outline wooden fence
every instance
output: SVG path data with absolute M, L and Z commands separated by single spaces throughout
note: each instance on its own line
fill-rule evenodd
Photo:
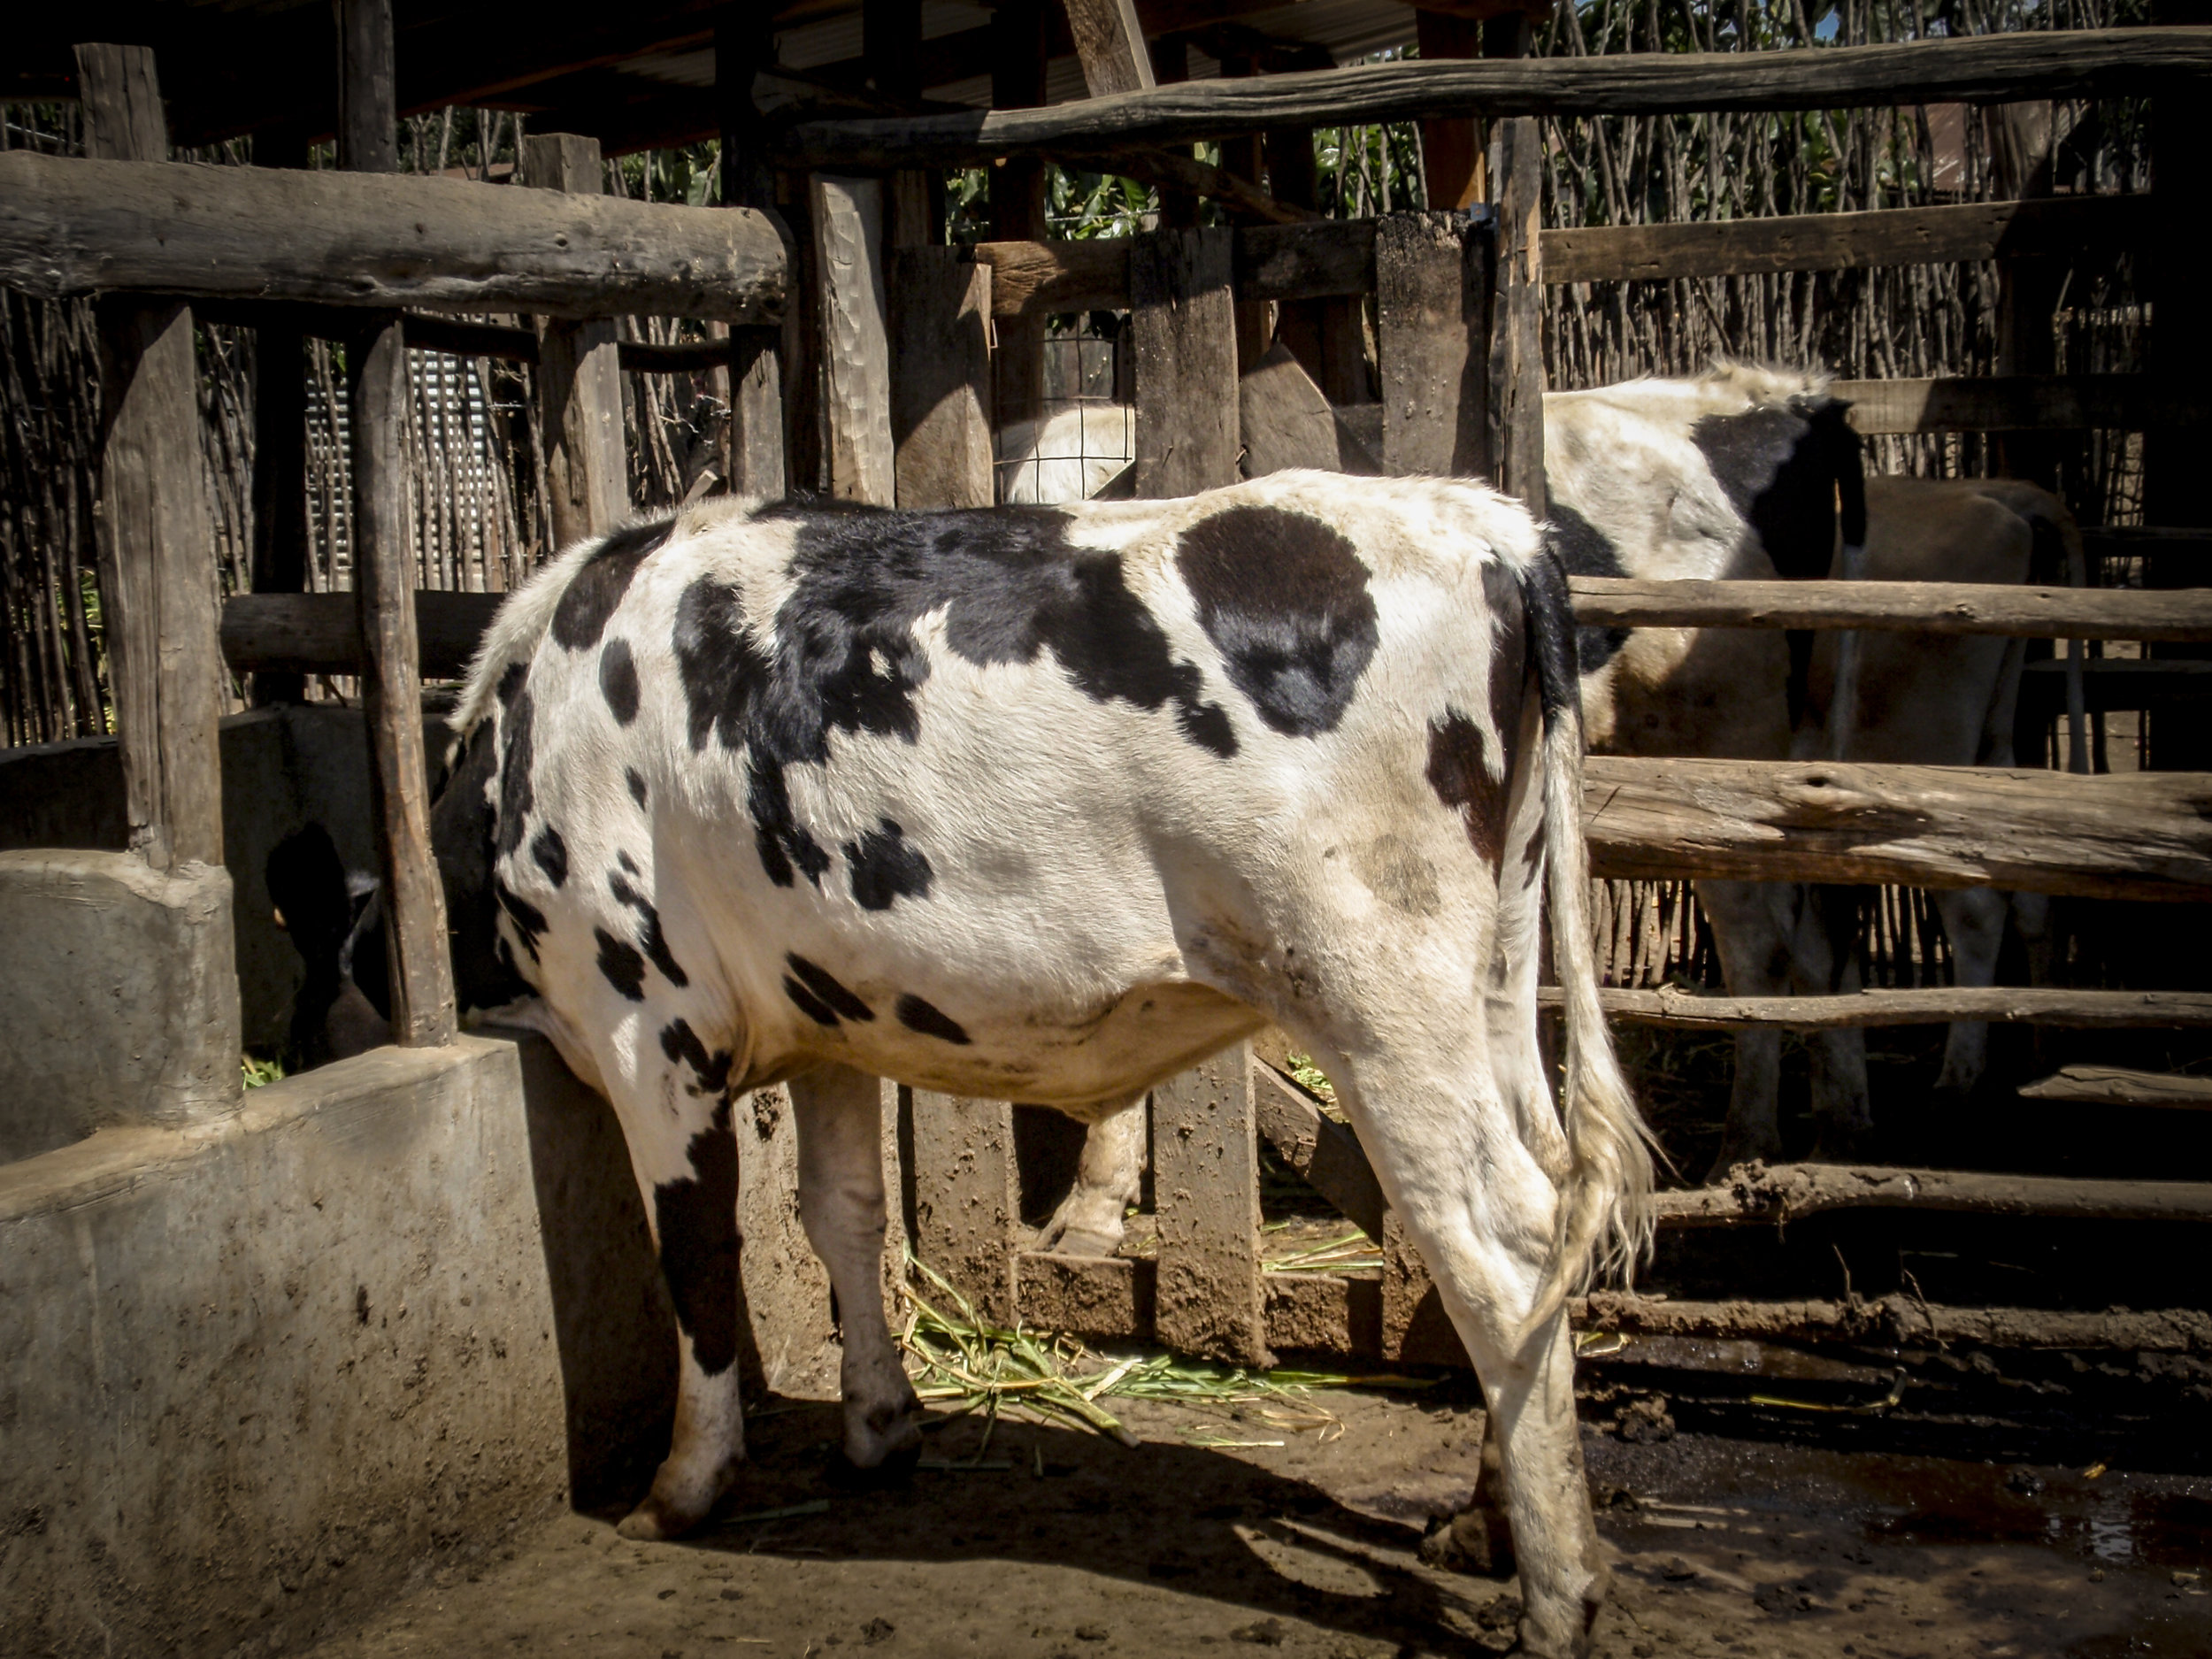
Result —
M 605 527 L 622 504 L 614 313 L 679 314 L 768 331 L 785 313 L 787 243 L 764 213 L 652 206 L 564 192 L 583 173 L 585 140 L 535 139 L 539 192 L 390 178 L 390 44 L 346 32 L 346 176 L 167 166 L 150 54 L 103 47 L 80 52 L 96 160 L 0 156 L 0 282 L 50 297 L 96 291 L 113 377 L 103 510 L 124 770 L 134 840 L 157 865 L 221 856 L 213 744 L 218 652 L 238 669 L 346 667 L 364 676 L 390 931 L 396 1040 L 435 1044 L 454 1029 L 442 901 L 429 853 L 417 692 L 423 670 L 455 664 L 484 620 L 482 595 L 414 594 L 395 449 L 404 344 L 458 327 L 438 312 L 528 311 L 534 331 L 470 331 L 465 350 L 536 353 L 558 534 Z M 2194 89 L 2212 73 L 2212 29 L 2162 29 L 1694 59 L 1401 65 L 1354 75 L 1283 76 L 1135 91 L 1056 109 L 916 120 L 809 123 L 785 134 L 786 159 L 810 167 L 810 335 L 737 334 L 727 364 L 764 397 L 737 449 L 780 482 L 773 411 L 779 349 L 817 364 L 831 485 L 840 496 L 918 506 L 989 504 L 993 327 L 1086 306 L 1128 307 L 1135 353 L 1136 494 L 1181 495 L 1291 457 L 1363 456 L 1384 472 L 1486 471 L 1541 511 L 1543 367 L 1534 329 L 1549 257 L 1589 277 L 1710 269 L 1716 260 L 1947 257 L 2109 227 L 2105 204 L 2051 204 L 2030 214 L 1932 209 L 1839 243 L 1822 223 L 1778 220 L 1721 239 L 1628 229 L 1542 234 L 1527 123 L 1496 123 L 1494 215 L 1407 214 L 1366 223 L 1164 231 L 1116 246 L 886 247 L 886 185 L 858 172 L 1040 152 L 1094 155 L 1289 124 L 1437 113 L 1801 108 L 1843 103 Z M 1156 1256 L 1089 1261 L 1022 1250 L 1010 1103 L 914 1097 L 916 1244 L 992 1313 L 1256 1363 L 1279 1348 L 1325 1348 L 1394 1359 L 1450 1358 L 1456 1345 L 1351 1135 L 1283 1072 L 1279 1043 L 1236 1048 L 1155 1091 L 1181 1133 L 1156 1137 Z M 2108 778 L 1924 768 L 1594 760 L 1590 824 L 1596 872 L 1972 885 L 2117 897 L 2212 898 L 2212 774 Z M 282 306 L 289 326 L 348 336 L 357 512 L 354 595 L 242 595 L 218 626 L 188 430 L 192 305 Z M 1895 594 L 1812 582 L 1777 594 L 1578 583 L 1578 610 L 1619 625 L 1901 627 L 2049 637 L 2212 638 L 2202 594 L 2159 602 L 2063 590 L 1948 595 L 1901 613 Z M 1802 1171 L 1666 1201 L 1670 1224 L 1741 1225 L 1858 1201 L 1985 1211 L 2212 1218 L 2207 1187 Z M 2115 419 L 2170 432 L 2204 423 L 2203 378 L 2168 368 L 2156 376 L 1884 384 L 1860 389 L 1862 430 L 1923 430 L 1946 421 L 2020 431 Z M 1789 1025 L 1966 1016 L 2094 1025 L 2212 1023 L 2204 998 L 1872 992 L 1842 1010 L 1653 999 L 1620 1011 L 1663 1023 Z M 1353 296 L 1372 301 L 1380 400 L 1334 409 L 1295 377 L 1239 374 L 1240 305 Z M 1379 1247 L 1381 1269 L 1366 1274 L 1269 1272 L 1261 1247 L 1257 1156 L 1262 1139 Z M 1664 1324 L 1649 1308 L 1613 1302 L 1598 1317 Z M 2203 1322 L 2175 1317 L 2173 1343 L 2200 1345 Z

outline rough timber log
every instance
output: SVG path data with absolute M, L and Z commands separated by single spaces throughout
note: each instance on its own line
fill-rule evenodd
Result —
M 1654 990 L 1601 989 L 1601 1002 L 1610 1018 L 1686 1029 L 1726 1030 L 1778 1025 L 1797 1029 L 1863 1027 L 1970 1021 L 2032 1024 L 2078 1029 L 2173 1028 L 2212 1026 L 2212 995 L 2160 991 L 2109 991 L 1939 987 L 1906 989 L 1874 989 L 1838 995 L 1746 997 L 1701 995 L 1669 986 Z M 1548 1009 L 1562 1006 L 1557 987 L 1540 987 L 1540 1003 Z
M 1585 768 L 1586 814 L 1594 875 L 1624 879 L 1699 875 L 1748 879 L 1949 887 L 1976 886 L 2101 898 L 2212 900 L 2212 775 L 2172 773 L 2095 776 L 1989 769 L 1590 757 Z
M 1784 1223 L 1800 1217 L 1837 1209 L 1902 1208 L 1978 1214 L 2133 1221 L 2212 1220 L 2212 1182 L 2090 1180 L 1962 1171 L 1804 1164 L 1776 1167 L 1753 1164 L 1735 1167 L 1723 1185 L 1656 1194 L 1654 1206 L 1660 1225 L 1707 1226 L 1759 1222 Z
M 2212 419 L 2212 400 L 2200 386 L 2174 387 L 2147 374 L 2084 374 L 2080 375 L 2024 375 L 1835 381 L 1829 389 L 1851 403 L 1848 422 L 1861 434 L 2108 429 L 2135 431 L 2203 425 Z
M 1984 634 L 2026 638 L 2072 638 L 2174 641 L 2212 639 L 2212 590 L 2082 589 L 1929 582 L 1654 581 L 1633 579 L 1575 577 L 1569 581 L 1576 619 L 1584 626 L 1862 629 L 1932 634 Z
M 761 323 L 780 317 L 786 288 L 786 248 L 773 219 L 752 210 L 703 209 L 395 175 L 80 159 L 17 150 L 0 154 L 0 284 L 50 299 L 115 290 L 152 291 L 196 297 L 295 300 L 373 308 L 531 313 L 574 318 L 634 312 Z
M 1705 1338 L 1795 1338 L 1887 1347 L 1934 1342 L 1971 1343 L 1992 1348 L 2107 1349 L 2212 1353 L 2212 1315 L 2198 1310 L 2076 1311 L 1933 1306 L 1899 1294 L 1871 1302 L 1702 1302 L 1602 1293 L 1572 1302 L 1570 1318 L 1576 1328 L 1633 1335 Z
M 221 620 L 222 654 L 234 671 L 241 672 L 273 671 L 305 674 L 357 674 L 363 664 L 362 634 L 350 594 L 342 593 L 242 594 L 225 602 Z M 419 590 L 413 606 L 421 675 L 428 679 L 453 679 L 463 676 L 505 594 Z
M 865 168 L 972 165 L 1006 157 L 1179 143 L 1284 127 L 1360 124 L 1453 115 L 1668 114 L 1689 111 L 1752 111 L 2115 96 L 2179 84 L 2212 72 L 2212 28 L 2131 28 L 2087 32 L 2042 31 L 1885 45 L 1747 53 L 1634 54 L 1517 60 L 1410 61 L 1333 70 L 1165 85 L 1069 104 L 949 115 L 798 123 L 785 133 L 781 150 L 793 165 Z

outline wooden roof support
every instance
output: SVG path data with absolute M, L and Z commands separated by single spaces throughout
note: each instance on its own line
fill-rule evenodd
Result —
M 218 728 L 222 683 L 214 592 L 215 549 L 207 511 L 191 311 L 180 301 L 119 295 L 102 301 L 97 311 L 104 394 L 98 542 L 129 844 L 159 871 L 192 862 L 221 864 L 224 856 Z M 169 148 L 152 52 L 142 46 L 86 45 L 76 49 L 90 154 L 114 161 L 165 162 Z
M 1148 50 L 1137 17 L 1134 0 L 1063 0 L 1088 94 L 1094 97 L 1150 88 L 1156 84 Z
M 535 377 L 554 545 L 564 548 L 591 534 L 605 534 L 629 515 L 631 505 L 626 460 L 622 394 L 615 322 L 611 317 L 579 319 L 542 319 L 539 323 L 539 374 Z M 524 140 L 521 183 L 526 187 L 588 197 L 603 194 L 603 166 L 597 141 L 573 134 L 531 134 Z
M 1750 53 L 1632 54 L 1503 61 L 1380 64 L 1354 69 L 1185 83 L 1041 109 L 1010 108 L 931 118 L 803 122 L 784 134 L 783 148 L 796 165 L 866 167 L 979 165 L 996 158 L 1187 142 L 1282 126 L 1369 123 L 1450 115 L 1652 114 L 1712 111 L 1767 111 L 2118 96 L 2181 85 L 2212 73 L 2212 28 L 2039 31 L 1886 45 Z
M 361 687 L 371 759 L 371 803 L 383 886 L 392 1039 L 402 1047 L 438 1047 L 453 1040 L 457 1026 L 445 899 L 431 841 L 415 602 L 416 569 L 410 537 L 403 439 L 408 396 L 403 327 L 396 312 L 365 317 L 367 330 L 347 354 L 354 508 L 351 543 L 355 600 L 365 656 Z M 391 0 L 339 0 L 340 167 L 352 171 L 390 171 L 397 161 Z

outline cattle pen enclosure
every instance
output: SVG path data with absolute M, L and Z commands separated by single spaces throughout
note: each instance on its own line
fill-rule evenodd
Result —
M 822 111 L 769 127 L 744 96 L 718 102 L 726 205 L 683 207 L 601 196 L 596 140 L 533 134 L 518 189 L 394 175 L 391 8 L 345 0 L 337 173 L 173 164 L 150 50 L 79 47 L 88 157 L 0 153 L 0 284 L 46 299 L 96 296 L 105 393 L 99 530 L 127 852 L 0 853 L 0 914 L 101 982 L 96 1018 L 40 956 L 8 983 L 30 1009 L 0 1182 L 18 1306 L 87 1300 L 82 1263 L 149 1279 L 194 1228 L 253 1233 L 251 1295 L 339 1310 L 275 1342 L 229 1311 L 204 1322 L 151 1401 L 202 1449 L 171 1485 L 104 1475 L 184 1540 L 173 1548 L 78 1502 L 63 1476 L 26 1484 L 16 1536 L 103 1540 L 138 1585 L 183 1585 L 232 1525 L 302 1557 L 341 1555 L 322 1520 L 202 1506 L 191 1482 L 251 1490 L 298 1440 L 200 1401 L 239 1379 L 279 1389 L 336 1448 L 301 1479 L 356 1494 L 362 1537 L 418 1551 L 499 1516 L 632 1479 L 665 1375 L 624 1348 L 667 1340 L 665 1315 L 583 1312 L 588 1285 L 654 1297 L 618 1134 L 541 1047 L 460 1033 L 434 860 L 422 684 L 462 672 L 501 595 L 417 589 L 398 431 L 410 346 L 531 365 L 557 539 L 603 533 L 626 515 L 620 373 L 718 373 L 730 406 L 722 488 L 781 495 L 808 457 L 830 495 L 898 508 L 992 505 L 1009 377 L 1031 376 L 1048 318 L 1126 313 L 1134 458 L 1106 493 L 1176 496 L 1293 465 L 1391 475 L 1478 472 L 1544 509 L 1542 301 L 1547 285 L 1988 260 L 2031 274 L 2089 244 L 2128 242 L 2172 295 L 2212 172 L 2193 156 L 2161 174 L 2155 200 L 2092 196 L 1592 230 L 1540 224 L 1535 117 L 2147 96 L 2165 119 L 2212 81 L 2212 27 L 2116 29 L 1740 55 L 1563 61 L 1524 58 L 1525 22 L 1493 19 L 1480 58 L 1154 86 L 1129 4 L 1071 5 L 1091 98 L 985 114 Z M 2032 587 L 1574 579 L 1583 626 L 1889 632 L 2074 642 L 2031 678 L 2069 740 L 2065 771 L 1593 756 L 1585 790 L 1594 876 L 2001 889 L 2193 909 L 2212 901 L 2212 772 L 2185 737 L 2161 772 L 2091 772 L 2087 722 L 2149 672 L 2185 681 L 2197 654 L 2149 669 L 2090 657 L 2085 641 L 2212 645 L 2206 500 L 2181 485 L 2184 447 L 2212 424 L 2212 356 L 2200 319 L 2174 327 L 2150 373 L 1841 381 L 1860 434 L 2142 433 L 2173 480 L 2156 529 L 2092 534 L 2098 552 L 2147 560 L 2143 588 L 2091 588 L 2077 569 Z M 1160 1087 L 1148 1217 L 1112 1257 L 1030 1248 L 1019 1104 L 884 1088 L 896 1264 L 910 1250 L 989 1321 L 1262 1368 L 1286 1355 L 1464 1367 L 1464 1356 L 1350 1128 L 1285 1036 L 1270 1032 Z M 364 824 L 388 906 L 393 1048 L 243 1096 L 229 908 L 256 872 L 224 868 L 241 770 L 220 718 L 223 677 L 357 676 L 369 786 Z M 217 593 L 194 422 L 194 319 L 343 342 L 351 422 L 353 593 Z M 1828 1300 L 1589 1295 L 1574 1310 L 1588 1340 L 1770 1338 L 1871 1348 L 1982 1347 L 2212 1357 L 2212 1311 L 2114 1293 L 2101 1312 L 1852 1294 Z M 1661 1194 L 1663 1230 L 1749 1236 L 1832 1210 L 2160 1225 L 2212 1222 L 2212 1179 L 2078 1179 L 1941 1169 L 1793 1164 Z M 1487 120 L 1487 209 L 1326 220 L 1187 146 L 1359 119 Z M 1966 1019 L 2079 1030 L 2212 1029 L 2212 992 L 1923 986 L 1779 1000 L 1658 987 L 1604 993 L 1617 1020 L 1684 1031 L 1872 1027 Z M 926 171 L 980 165 L 1013 173 L 1041 158 L 1151 168 L 1177 190 L 1241 207 L 1239 222 L 1083 242 L 1010 236 L 954 248 L 921 231 Z M 15 1421 L 81 1446 L 84 1398 L 113 1410 L 144 1358 L 81 1363 L 68 1313 L 25 1322 L 21 1348 L 65 1380 L 9 1394 Z M 812 1267 L 747 1263 L 760 1374 L 818 1386 L 828 1300 Z M 745 1194 L 748 1244 L 804 1256 L 788 1202 L 792 1131 L 771 1089 L 753 1103 L 763 1166 Z M 1305 1271 L 1263 1229 L 1263 1188 L 1287 1172 L 1361 1236 L 1350 1256 Z M 2200 1079 L 2072 1067 L 2039 1086 L 2056 1101 L 2201 1110 L 2212 1092 Z M 68 1624 L 44 1575 L 78 1570 L 58 1542 L 4 1558 L 45 1640 Z M 321 1226 L 327 1198 L 350 1241 L 396 1216 L 390 1291 L 337 1265 Z M 219 1633 L 242 1621 L 266 1586 L 219 1575 L 180 1602 Z M 413 1301 L 428 1359 L 385 1379 L 365 1346 Z M 446 1447 L 419 1469 L 378 1449 L 420 1404 Z M 619 316 L 696 319 L 712 338 L 679 346 L 618 339 Z M 112 1330 L 144 1345 L 187 1321 L 150 1287 Z M 358 1413 L 328 1406 L 328 1362 L 368 1378 Z M 734 21 L 713 37 L 749 81 L 761 35 Z M 186 1302 L 239 1294 L 234 1255 Z M 160 1183 L 219 1155 L 209 1192 Z M 1329 369 L 1372 351 L 1373 387 Z

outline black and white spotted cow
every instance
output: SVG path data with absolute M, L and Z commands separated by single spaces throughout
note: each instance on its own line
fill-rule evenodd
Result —
M 1579 708 L 1563 580 L 1525 512 L 1478 484 L 1289 472 L 1189 500 L 925 514 L 815 506 L 710 505 L 567 552 L 502 608 L 456 718 L 461 757 L 435 826 L 463 957 L 493 950 L 539 995 L 534 1019 L 622 1120 L 681 1329 L 680 1393 L 672 1449 L 624 1532 L 666 1537 L 697 1523 L 736 1478 L 743 1447 L 738 1390 L 735 1092 L 787 1081 L 799 1131 L 803 1225 L 828 1269 L 842 1315 L 846 1455 L 864 1468 L 914 1451 L 918 1407 L 883 1320 L 878 1075 L 949 1094 L 1025 1100 L 1097 1121 L 1209 1053 L 1273 1021 L 1323 1059 L 1477 1366 L 1500 1438 L 1532 1653 L 1581 1652 L 1604 1578 L 1581 1476 L 1563 1298 L 1591 1268 L 1629 1261 L 1648 1238 L 1649 1156 L 1599 1012 L 1585 923 Z M 1555 1107 L 1535 1038 L 1538 914 L 1548 885 L 1569 990 L 1564 1109 Z

